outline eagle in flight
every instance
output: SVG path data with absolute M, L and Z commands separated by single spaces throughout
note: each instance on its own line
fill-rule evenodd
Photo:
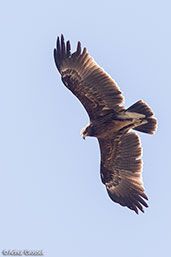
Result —
M 140 100 L 127 109 L 122 106 L 123 102 L 123 96 L 116 82 L 89 56 L 86 47 L 82 51 L 80 41 L 75 52 L 71 53 L 70 41 L 65 42 L 62 34 L 61 39 L 57 37 L 57 45 L 54 51 L 54 57 L 56 66 L 61 76 L 61 78 L 65 86 L 78 98 L 85 108 L 89 116 L 90 120 L 89 124 L 80 132 L 83 138 L 87 136 L 96 137 L 99 143 L 101 155 L 101 160 L 100 173 L 102 182 L 106 187 L 109 196 L 113 201 L 134 211 L 138 214 L 138 209 L 144 213 L 143 206 L 148 207 L 145 200 L 149 200 L 144 192 L 142 178 L 142 150 L 139 137 L 135 132 L 128 132 L 132 129 L 153 135 L 157 126 L 157 121 L 154 117 L 152 111 L 146 103 Z

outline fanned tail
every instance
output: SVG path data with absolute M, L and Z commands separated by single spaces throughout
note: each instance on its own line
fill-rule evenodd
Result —
M 134 128 L 134 130 L 135 130 L 146 133 L 150 134 L 154 134 L 157 128 L 157 121 L 155 117 L 153 117 L 153 113 L 149 106 L 144 102 L 141 100 L 140 100 L 128 108 L 126 112 L 129 113 L 136 113 L 146 115 L 142 118 L 140 119 L 147 121 L 147 123 L 141 125 Z

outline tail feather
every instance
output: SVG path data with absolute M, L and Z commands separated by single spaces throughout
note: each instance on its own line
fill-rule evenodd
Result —
M 154 134 L 157 128 L 157 122 L 156 118 L 152 117 L 144 119 L 148 122 L 148 123 L 135 127 L 134 130 L 135 130 L 146 133 L 150 134 Z
M 146 115 L 146 117 L 149 117 L 153 115 L 153 113 L 149 106 L 144 102 L 141 100 L 140 100 L 134 104 L 127 109 L 127 111 L 132 112 L 134 112 Z
M 149 106 L 144 102 L 141 100 L 140 100 L 134 104 L 127 109 L 126 112 L 131 112 L 145 115 L 146 116 L 141 119 L 147 121 L 147 123 L 141 125 L 134 128 L 134 130 L 135 130 L 146 133 L 150 134 L 154 134 L 157 128 L 157 120 L 154 116 L 153 118 L 153 113 Z

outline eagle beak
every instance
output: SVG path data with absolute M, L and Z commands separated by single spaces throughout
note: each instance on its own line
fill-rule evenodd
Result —
M 85 140 L 85 138 L 88 134 L 89 133 L 84 133 L 84 131 L 80 131 L 82 132 L 80 133 L 83 139 Z
M 87 135 L 87 133 L 85 134 L 83 133 L 81 134 L 83 139 L 85 140 L 85 139 Z

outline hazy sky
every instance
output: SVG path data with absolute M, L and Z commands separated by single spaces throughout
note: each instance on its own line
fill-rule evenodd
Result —
M 0 3 L 0 29 L 1 33 L 0 62 L 1 73 L 0 80 L 0 110 L 1 114 L 0 139 L 0 182 L 0 202 L 1 206 L 0 223 L 0 255 L 3 249 L 36 250 L 43 250 L 45 256 L 75 257 L 114 256 L 122 257 L 169 256 L 170 252 L 171 228 L 170 219 L 171 215 L 170 198 L 171 194 L 170 143 L 170 121 L 171 109 L 170 105 L 171 83 L 171 38 L 170 34 L 171 18 L 171 6 L 170 1 L 107 0 L 103 1 L 60 1 L 56 0 L 40 1 L 7 0 Z M 143 179 L 146 192 L 149 198 L 149 208 L 145 210 L 145 214 L 137 215 L 133 212 L 114 203 L 109 199 L 104 186 L 100 180 L 100 157 L 99 148 L 95 138 L 87 138 L 84 142 L 80 135 L 80 131 L 88 122 L 88 116 L 80 103 L 62 83 L 53 61 L 53 51 L 57 35 L 62 34 L 71 41 L 73 51 L 79 39 L 98 64 L 102 66 L 117 82 L 123 92 L 126 108 L 141 98 L 147 102 L 154 112 L 158 120 L 158 130 L 155 136 L 139 133 L 143 147 Z

